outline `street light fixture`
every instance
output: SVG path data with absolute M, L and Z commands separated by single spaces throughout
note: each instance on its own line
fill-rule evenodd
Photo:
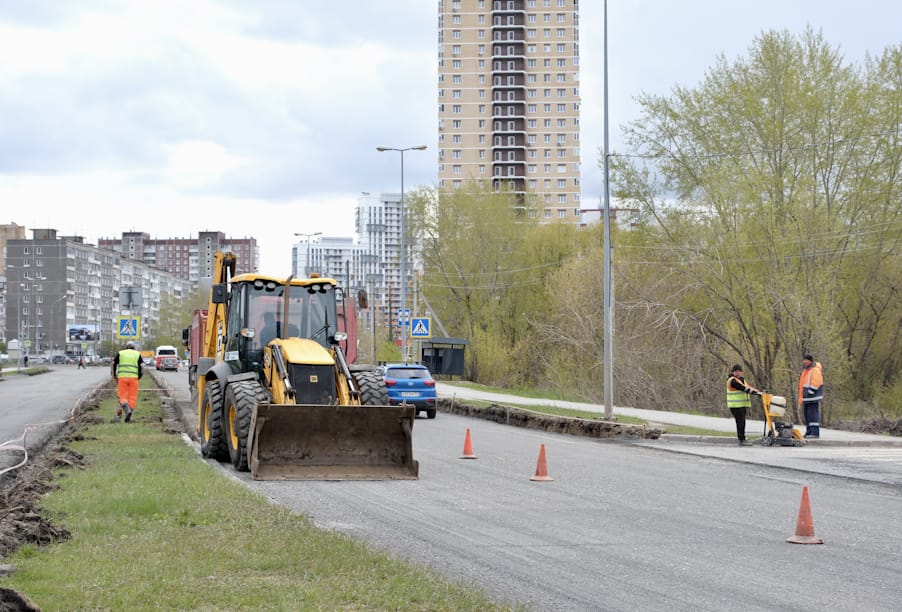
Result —
M 305 263 L 305 277 L 309 278 L 311 273 L 310 258 L 310 241 L 312 237 L 318 236 L 322 235 L 322 232 L 317 232 L 313 233 L 294 233 L 294 236 L 302 236 L 306 238 L 307 248 Z
M 412 150 L 427 150 L 427 145 L 418 145 L 413 147 L 399 148 L 380 146 L 375 149 L 380 152 L 395 151 L 400 152 L 400 175 L 401 183 L 400 206 L 400 269 L 401 285 L 400 289 L 401 311 L 401 350 L 403 363 L 407 363 L 407 340 L 408 330 L 404 329 L 405 325 L 409 325 L 409 320 L 407 308 L 407 292 L 406 261 L 407 257 L 405 231 L 405 219 L 406 215 L 405 206 L 404 179 L 404 152 Z

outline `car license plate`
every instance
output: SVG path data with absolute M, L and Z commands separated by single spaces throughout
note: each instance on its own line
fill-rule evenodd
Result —
M 400 397 L 412 398 L 419 397 L 419 392 L 402 392 Z

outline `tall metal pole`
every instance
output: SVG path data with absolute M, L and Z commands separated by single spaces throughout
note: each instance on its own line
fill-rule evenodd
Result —
M 401 279 L 400 294 L 400 318 L 401 351 L 402 361 L 407 364 L 407 338 L 409 330 L 404 327 L 409 325 L 409 319 L 407 307 L 406 244 L 406 230 L 405 219 L 406 215 L 404 185 L 404 152 L 411 150 L 426 150 L 426 144 L 404 148 L 377 147 L 377 151 L 396 151 L 400 153 L 400 173 L 401 183 L 400 206 L 400 275 Z
M 604 78 L 604 195 L 603 231 L 604 269 L 604 332 L 603 337 L 604 351 L 604 406 L 606 419 L 611 419 L 613 415 L 613 327 L 613 294 L 611 268 L 612 264 L 610 219 L 609 162 L 608 83 L 608 23 L 607 0 L 604 1 Z

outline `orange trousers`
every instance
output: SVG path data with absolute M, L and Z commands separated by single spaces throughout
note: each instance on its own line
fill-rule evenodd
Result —
M 117 379 L 117 387 L 119 404 L 127 402 L 130 408 L 134 410 L 137 404 L 139 384 L 139 378 L 129 378 L 121 377 Z

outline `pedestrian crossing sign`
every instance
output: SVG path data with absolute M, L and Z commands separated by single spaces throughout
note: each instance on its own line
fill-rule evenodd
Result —
M 136 340 L 140 338 L 140 317 L 129 317 L 123 316 L 118 318 L 117 323 L 117 336 L 119 339 L 132 340 Z
M 427 317 L 423 318 L 412 318 L 411 320 L 410 335 L 412 338 L 423 339 L 431 338 L 431 319 Z

